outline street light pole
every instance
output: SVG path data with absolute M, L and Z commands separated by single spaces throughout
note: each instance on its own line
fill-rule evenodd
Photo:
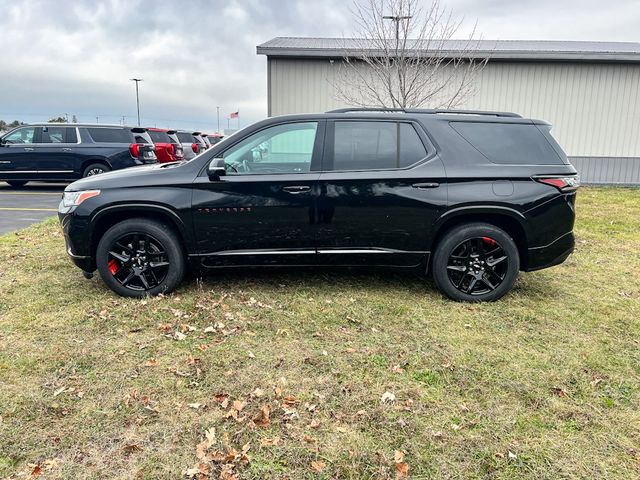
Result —
M 217 133 L 220 133 L 220 108 L 221 107 L 217 106 Z
M 411 19 L 413 17 L 410 15 L 403 16 L 399 15 L 392 15 L 390 16 L 383 16 L 383 19 L 391 20 L 391 21 L 395 22 L 395 26 L 396 34 L 395 36 L 396 40 L 396 45 L 398 45 L 399 39 L 399 25 L 400 21 L 405 20 Z
M 140 126 L 140 118 L 139 97 L 139 88 L 138 86 L 139 82 L 143 81 L 143 79 L 139 78 L 133 78 L 129 80 L 136 82 L 135 83 L 136 87 L 136 96 L 137 110 L 137 114 L 138 126 Z

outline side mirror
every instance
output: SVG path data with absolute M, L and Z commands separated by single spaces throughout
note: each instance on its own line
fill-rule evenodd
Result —
M 207 169 L 207 173 L 209 178 L 219 180 L 219 177 L 224 176 L 226 173 L 225 162 L 223 158 L 214 158 L 210 163 Z

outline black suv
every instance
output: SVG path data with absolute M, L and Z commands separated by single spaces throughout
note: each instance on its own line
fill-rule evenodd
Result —
M 16 187 L 24 186 L 28 181 L 69 181 L 117 169 L 157 162 L 154 145 L 144 128 L 87 124 L 67 124 L 46 123 L 21 126 L 9 132 L 0 138 L 0 179 Z
M 511 289 L 519 270 L 530 271 L 561 264 L 574 249 L 574 204 L 578 182 L 575 169 L 550 134 L 550 124 L 507 113 L 427 110 L 355 110 L 270 118 L 241 130 L 189 162 L 157 165 L 80 180 L 66 187 L 59 210 L 69 256 L 90 278 L 96 267 L 106 285 L 122 296 L 145 296 L 173 290 L 182 279 L 188 264 L 197 273 L 222 267 L 314 265 L 391 267 L 431 273 L 439 290 L 453 299 L 467 301 L 496 300 Z

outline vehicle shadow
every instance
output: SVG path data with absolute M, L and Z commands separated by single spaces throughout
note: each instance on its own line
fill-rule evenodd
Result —
M 243 268 L 214 270 L 203 276 L 191 276 L 184 281 L 183 286 L 197 283 L 199 287 L 206 290 L 227 289 L 259 289 L 270 290 L 295 286 L 296 289 L 316 291 L 341 290 L 348 288 L 358 290 L 368 290 L 380 292 L 402 290 L 443 299 L 431 277 L 414 270 L 389 270 L 361 267 L 307 267 L 303 269 L 296 267 Z M 553 297 L 554 294 L 545 276 L 521 272 L 512 291 L 525 297 L 538 298 Z
M 35 182 L 29 183 L 24 186 L 16 188 L 11 186 L 8 184 L 0 181 L 0 191 L 7 192 L 62 192 L 69 183 L 55 183 Z

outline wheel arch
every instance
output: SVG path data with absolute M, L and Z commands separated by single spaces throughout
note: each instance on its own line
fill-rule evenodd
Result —
M 169 208 L 157 205 L 135 204 L 137 205 L 122 205 L 106 208 L 97 213 L 91 220 L 91 229 L 90 246 L 91 256 L 95 259 L 98 243 L 106 231 L 114 225 L 122 221 L 137 218 L 141 218 L 158 221 L 167 225 L 177 233 L 186 254 L 190 251 L 190 245 L 186 227 L 178 214 Z
M 83 174 L 86 168 L 92 164 L 101 164 L 107 166 L 111 170 L 113 170 L 113 167 L 107 158 L 103 157 L 92 157 L 81 162 L 80 167 L 80 174 Z
M 436 250 L 439 244 L 447 233 L 454 228 L 467 223 L 487 223 L 502 229 L 512 237 L 516 244 L 520 258 L 520 270 L 526 269 L 528 258 L 528 240 L 529 235 L 525 223 L 526 217 L 519 212 L 507 207 L 502 208 L 488 207 L 472 207 L 470 208 L 461 208 L 444 215 L 436 222 L 430 250 L 431 252 L 428 268 L 430 271 L 433 254 Z

